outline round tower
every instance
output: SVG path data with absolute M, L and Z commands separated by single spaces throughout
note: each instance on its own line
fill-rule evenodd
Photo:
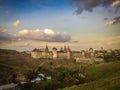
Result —
M 89 51 L 90 56 L 92 59 L 95 55 L 93 48 L 90 48 Z
M 57 48 L 53 48 L 52 51 L 53 55 L 53 59 L 57 59 L 58 55 L 57 50 Z
M 67 51 L 66 47 L 66 43 L 64 47 L 64 52 L 66 52 Z
M 71 51 L 69 50 L 67 50 L 67 59 L 71 59 Z
M 67 55 L 67 59 L 71 59 L 71 50 L 68 44 Z
M 82 50 L 81 52 L 82 58 L 85 58 L 85 50 Z

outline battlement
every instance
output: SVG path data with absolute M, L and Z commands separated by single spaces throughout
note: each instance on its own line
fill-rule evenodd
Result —
M 31 56 L 36 59 L 43 58 L 47 58 L 55 60 L 60 59 L 73 59 L 77 62 L 79 62 L 83 61 L 83 60 L 87 62 L 87 61 L 91 63 L 99 61 L 101 62 L 105 61 L 102 59 L 106 56 L 113 56 L 115 55 L 120 56 L 120 52 L 119 48 L 118 50 L 113 50 L 107 49 L 109 50 L 102 50 L 104 49 L 100 50 L 95 50 L 91 48 L 90 49 L 85 51 L 86 50 L 76 51 L 72 51 L 69 46 L 67 50 L 66 46 L 65 45 L 63 50 L 62 47 L 58 52 L 58 49 L 54 47 L 52 50 L 53 51 L 49 51 L 48 47 L 46 44 L 46 48 L 40 49 L 35 49 L 32 51 L 31 52 Z

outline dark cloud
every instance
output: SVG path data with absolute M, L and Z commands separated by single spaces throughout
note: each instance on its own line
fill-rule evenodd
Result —
M 108 20 L 108 18 L 104 18 L 104 20 Z
M 72 0 L 72 4 L 76 4 L 77 6 L 77 8 L 76 13 L 79 14 L 80 14 L 84 11 L 89 11 L 90 12 L 95 8 L 99 6 L 106 7 L 111 6 L 116 8 L 116 10 L 118 10 L 120 6 L 119 0 Z M 115 4 L 114 5 L 114 3 L 115 3 Z
M 107 22 L 106 21 L 106 25 L 111 25 L 120 23 L 120 16 L 119 16 L 117 17 L 116 17 L 111 20 Z
M 112 24 L 116 24 L 120 23 L 120 16 L 118 17 L 116 17 L 112 20 L 114 20 L 116 21 Z
M 115 17 L 114 20 L 120 20 L 120 15 L 119 17 Z

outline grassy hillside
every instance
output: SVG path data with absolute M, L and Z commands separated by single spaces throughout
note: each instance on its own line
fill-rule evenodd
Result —
M 14 50 L 8 50 L 0 49 L 0 84 L 8 83 L 9 81 L 9 80 L 13 74 L 18 74 L 18 73 L 23 75 L 27 74 L 28 71 L 34 70 L 39 66 L 39 62 L 38 60 L 34 60 L 34 59 L 30 57 L 32 56 L 26 55 L 28 54 L 18 52 Z
M 89 67 L 88 68 L 86 72 L 88 73 L 86 73 L 87 75 L 87 79 L 86 83 L 82 84 L 78 86 L 77 85 L 75 86 L 65 88 L 62 90 L 119 90 L 120 88 L 120 61 L 114 61 L 116 62 L 111 62 L 97 65 L 93 65 Z

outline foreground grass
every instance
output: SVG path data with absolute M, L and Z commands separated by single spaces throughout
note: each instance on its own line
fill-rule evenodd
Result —
M 90 66 L 87 70 L 87 81 L 85 82 L 88 82 L 77 86 L 68 87 L 63 89 L 64 90 L 119 90 L 120 88 L 120 61 L 115 61 L 117 62 L 111 62 L 103 64 L 98 65 L 94 65 Z

